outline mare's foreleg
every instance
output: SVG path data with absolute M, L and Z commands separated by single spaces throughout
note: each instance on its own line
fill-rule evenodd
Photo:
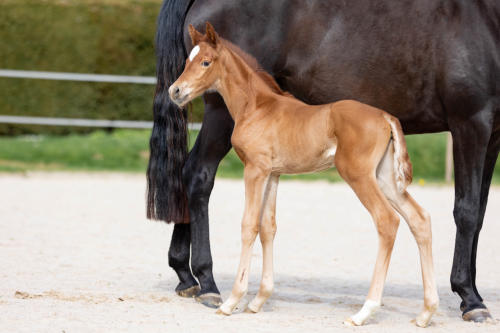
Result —
M 184 270 L 189 259 L 189 240 L 191 243 L 191 269 L 199 283 L 200 289 L 196 296 L 196 300 L 207 306 L 215 308 L 221 304 L 221 297 L 213 277 L 209 234 L 208 205 L 209 199 L 214 183 L 215 174 L 219 163 L 231 148 L 230 138 L 234 124 L 220 96 L 216 94 L 208 94 L 204 96 L 205 110 L 202 128 L 190 153 L 183 169 L 183 178 L 188 200 L 190 220 L 189 229 L 189 237 L 174 231 L 172 244 L 182 244 L 182 251 L 170 253 L 170 259 L 177 258 L 174 262 L 181 263 Z M 183 289 L 177 292 L 182 293 Z
M 193 276 L 189 265 L 190 251 L 190 241 L 191 237 L 190 232 L 190 224 L 175 224 L 168 254 L 168 258 L 169 266 L 174 269 L 177 274 L 179 279 L 179 283 L 175 289 L 178 295 L 184 297 L 194 297 L 199 293 L 200 289 L 198 283 Z
M 279 179 L 279 175 L 272 175 L 268 183 L 266 192 L 268 197 L 265 204 L 262 220 L 260 227 L 259 236 L 261 241 L 263 253 L 263 267 L 261 283 L 258 293 L 254 299 L 249 303 L 248 308 L 251 312 L 259 312 L 262 306 L 271 295 L 274 287 L 273 268 L 273 244 L 276 231 L 276 222 L 275 218 L 277 190 Z
M 246 165 L 244 170 L 245 192 L 245 208 L 241 230 L 241 237 L 242 243 L 240 261 L 236 277 L 231 294 L 227 300 L 219 307 L 217 313 L 221 314 L 230 315 L 241 299 L 247 292 L 251 258 L 254 243 L 259 230 L 262 214 L 262 210 L 265 204 L 264 198 L 267 196 L 265 192 L 270 175 L 269 173 L 257 167 Z

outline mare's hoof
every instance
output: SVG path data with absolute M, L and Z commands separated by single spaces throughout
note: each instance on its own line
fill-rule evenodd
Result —
M 488 309 L 484 308 L 485 309 L 482 308 L 478 309 L 474 309 L 463 314 L 462 316 L 463 320 L 468 321 L 470 321 L 480 323 L 493 323 L 494 321 Z
M 176 290 L 177 295 L 184 297 L 190 298 L 194 297 L 199 293 L 200 289 L 201 288 L 197 285 L 195 285 L 186 289 L 180 290 Z
M 220 295 L 215 293 L 206 293 L 208 294 L 203 294 L 195 297 L 196 301 L 210 308 L 218 308 L 222 303 L 222 299 Z

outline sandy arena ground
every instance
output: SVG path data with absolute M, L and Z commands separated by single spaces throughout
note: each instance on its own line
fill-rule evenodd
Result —
M 141 175 L 77 174 L 0 175 L 0 332 L 316 332 L 425 332 L 410 323 L 422 305 L 422 290 L 417 248 L 405 222 L 401 224 L 388 276 L 383 306 L 365 327 L 345 328 L 342 321 L 360 308 L 368 290 L 377 247 L 376 231 L 368 215 L 346 184 L 283 182 L 279 188 L 277 213 L 278 231 L 275 246 L 275 292 L 260 314 L 239 313 L 226 318 L 190 299 L 180 298 L 173 293 L 178 279 L 167 263 L 167 251 L 173 226 L 146 221 L 144 211 L 145 181 Z M 500 332 L 500 302 L 500 188 L 492 189 L 479 249 L 478 266 L 478 286 L 497 323 L 480 325 L 462 322 L 458 310 L 459 298 L 450 292 L 449 275 L 451 269 L 455 229 L 452 217 L 453 191 L 451 187 L 421 186 L 413 185 L 409 190 L 432 215 L 435 263 L 441 306 L 427 332 Z M 224 298 L 229 294 L 239 258 L 240 242 L 239 233 L 243 202 L 243 182 L 218 179 L 210 202 L 211 236 L 215 278 Z M 261 250 L 259 241 L 256 246 L 247 302 L 258 290 L 261 266 L 260 260 Z

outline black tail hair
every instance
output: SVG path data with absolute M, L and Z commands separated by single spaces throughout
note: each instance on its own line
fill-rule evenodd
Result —
M 156 40 L 157 68 L 157 83 L 153 108 L 154 124 L 150 141 L 150 155 L 147 173 L 147 219 L 162 220 L 166 222 L 185 223 L 189 222 L 187 206 L 187 199 L 182 180 L 182 169 L 187 156 L 187 115 L 186 110 L 181 110 L 170 100 L 168 89 L 183 71 L 187 54 L 184 46 L 183 29 L 186 14 L 194 0 L 164 0 L 158 18 Z

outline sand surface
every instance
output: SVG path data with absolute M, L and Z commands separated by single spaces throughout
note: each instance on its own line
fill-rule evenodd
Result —
M 417 248 L 405 222 L 400 225 L 385 291 L 384 305 L 365 327 L 345 328 L 341 322 L 361 307 L 368 289 L 376 253 L 377 239 L 375 229 L 367 213 L 345 184 L 282 182 L 279 187 L 277 213 L 278 230 L 275 245 L 275 292 L 260 314 L 241 313 L 226 317 L 216 315 L 214 310 L 199 305 L 193 299 L 179 298 L 174 292 L 178 277 L 167 265 L 167 251 L 173 226 L 146 221 L 144 212 L 145 180 L 141 175 L 41 173 L 24 176 L 0 175 L 0 332 L 345 332 L 424 332 L 409 322 L 419 313 L 423 298 Z M 450 291 L 449 276 L 451 269 L 455 230 L 452 218 L 453 187 L 424 186 L 412 185 L 409 192 L 431 213 L 433 224 L 435 266 L 441 305 L 427 332 L 500 332 L 500 300 L 500 188 L 492 188 L 478 253 L 478 287 L 498 324 L 481 324 L 463 323 L 458 310 L 459 298 Z M 239 232 L 243 206 L 243 182 L 217 179 L 210 204 L 210 225 L 215 277 L 224 299 L 229 295 L 239 258 L 240 242 Z M 256 293 L 259 284 L 261 251 L 259 241 L 255 247 L 247 301 Z

